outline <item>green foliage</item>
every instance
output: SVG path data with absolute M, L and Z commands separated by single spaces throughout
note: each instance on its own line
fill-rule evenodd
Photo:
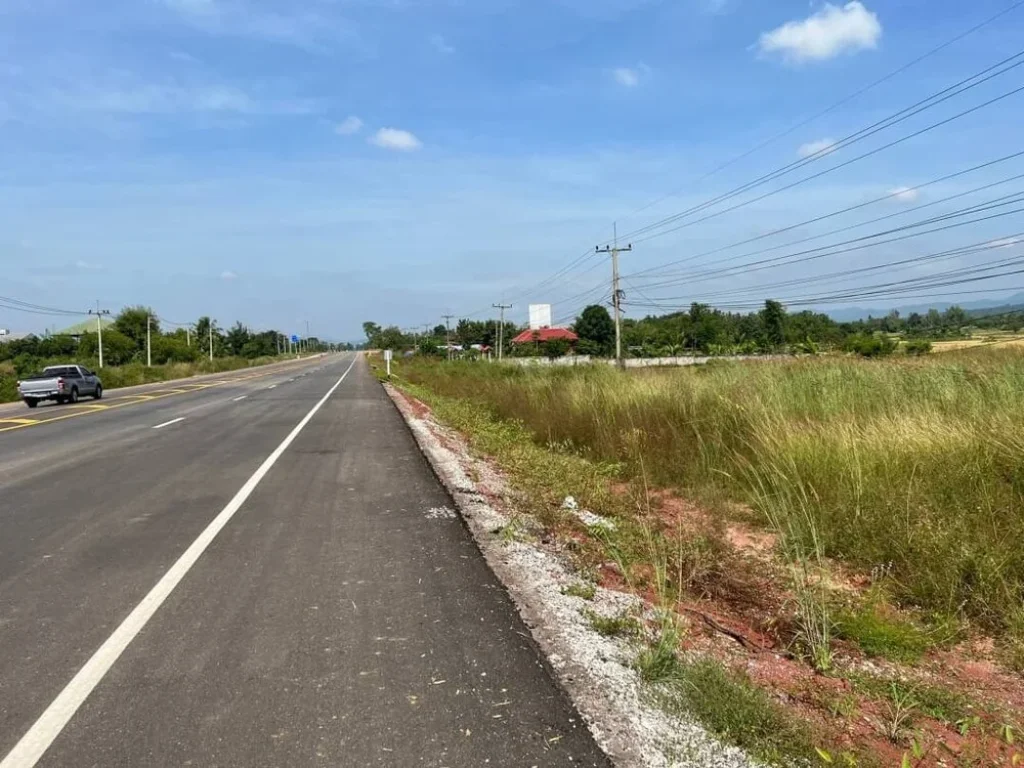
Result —
M 640 625 L 636 618 L 626 613 L 610 616 L 603 615 L 589 609 L 583 612 L 593 630 L 602 635 L 610 637 L 623 636 L 637 636 L 640 631 Z
M 792 765 L 794 760 L 807 764 L 817 761 L 814 733 L 806 724 L 787 712 L 765 692 L 740 673 L 726 669 L 721 663 L 710 659 L 689 662 L 677 661 L 670 673 L 662 675 L 664 702 L 670 709 L 694 716 L 718 737 L 773 765 Z
M 870 657 L 880 657 L 900 662 L 911 663 L 918 661 L 932 644 L 928 634 L 921 628 L 898 615 L 883 604 L 873 601 L 854 610 L 841 611 L 837 618 L 837 632 L 840 637 L 853 641 Z
M 575 582 L 562 589 L 562 594 L 569 596 L 576 597 L 586 600 L 593 600 L 596 594 L 596 587 L 593 583 L 587 582 Z
M 574 329 L 580 339 L 580 353 L 603 356 L 609 356 L 613 350 L 615 335 L 615 328 L 613 320 L 605 307 L 600 305 L 590 305 L 585 308 L 574 324 Z
M 906 354 L 915 356 L 924 355 L 930 353 L 932 349 L 932 342 L 924 339 L 916 339 L 907 342 L 904 346 Z
M 563 357 L 570 351 L 570 343 L 565 339 L 552 339 L 542 343 L 542 351 L 545 356 L 552 359 L 556 358 Z
M 897 349 L 898 343 L 887 336 L 880 334 L 858 334 L 848 337 L 844 343 L 845 350 L 867 358 L 888 356 Z

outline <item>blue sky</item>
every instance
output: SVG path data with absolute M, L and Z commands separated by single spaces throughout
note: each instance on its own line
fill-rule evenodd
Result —
M 592 258 L 535 291 L 528 290 L 610 235 L 613 220 L 624 233 L 688 208 L 828 144 L 1016 52 L 1024 35 L 1024 7 L 708 179 L 701 176 L 1008 6 L 1009 1 L 875 0 L 836 5 L 774 0 L 5 0 L 0 13 L 0 295 L 61 308 L 147 303 L 173 322 L 211 313 L 220 320 L 298 332 L 306 319 L 324 337 L 357 338 L 364 319 L 408 326 L 438 322 L 441 313 L 469 314 L 505 297 L 519 320 L 530 301 L 554 303 L 556 319 L 571 314 L 588 298 L 599 299 L 607 264 Z M 622 260 L 627 275 L 920 183 L 1019 150 L 1024 98 L 1020 94 L 822 178 L 698 225 L 644 242 Z M 712 295 L 740 301 L 738 291 L 991 239 L 1007 239 L 1006 258 L 1024 221 L 1019 215 L 830 260 L 665 287 L 633 276 L 626 297 L 683 302 Z M 1023 84 L 1021 67 L 852 147 L 824 155 L 802 175 L 840 162 Z M 916 206 L 1024 171 L 1020 159 L 961 179 L 902 195 L 826 225 L 802 227 L 769 245 Z M 66 321 L 0 309 L 0 327 L 33 331 Z M 906 217 L 922 218 L 1024 188 L 1020 181 Z M 927 268 L 948 269 L 994 258 L 987 252 Z M 915 273 L 895 271 L 863 278 L 867 285 Z M 787 287 L 781 298 L 808 295 Z M 1024 281 L 1002 278 L 1008 291 Z M 970 284 L 971 292 L 999 284 Z

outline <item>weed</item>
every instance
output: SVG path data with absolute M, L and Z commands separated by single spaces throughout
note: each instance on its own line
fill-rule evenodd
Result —
M 875 601 L 870 601 L 856 609 L 842 611 L 837 615 L 836 627 L 838 636 L 855 642 L 869 657 L 880 657 L 900 662 L 911 663 L 918 661 L 931 644 L 929 635 L 915 624 L 900 617 L 888 607 Z
M 789 714 L 764 691 L 752 684 L 745 676 L 727 669 L 718 662 L 708 659 L 696 661 L 680 661 L 661 690 L 665 698 L 664 704 L 669 710 L 692 714 L 712 732 L 721 738 L 772 764 L 786 765 L 798 760 L 808 763 L 817 759 L 814 733 L 806 724 Z
M 913 689 L 909 689 L 892 682 L 889 689 L 889 695 L 886 701 L 886 717 L 881 723 L 884 735 L 893 743 L 899 742 L 911 724 L 920 704 L 915 698 Z
M 588 601 L 593 600 L 596 594 L 596 585 L 588 582 L 575 582 L 562 589 L 562 594 L 568 596 L 580 598 Z
M 636 660 L 635 665 L 642 679 L 648 683 L 666 683 L 678 678 L 680 671 L 680 664 L 677 654 L 682 634 L 682 630 L 677 616 L 668 612 L 663 612 L 658 633 L 653 643 L 641 650 Z
M 604 636 L 609 637 L 634 637 L 640 634 L 641 627 L 636 618 L 625 612 L 609 617 L 588 609 L 583 612 L 593 630 Z

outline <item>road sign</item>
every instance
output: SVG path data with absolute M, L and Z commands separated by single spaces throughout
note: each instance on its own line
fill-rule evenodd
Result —
M 388 349 L 384 351 L 384 359 L 386 363 L 387 375 L 389 379 L 391 375 L 391 365 L 393 354 L 392 350 Z
M 293 334 L 291 337 L 291 342 L 296 345 L 299 341 L 299 337 L 298 336 Z
M 10 332 L 8 329 L 0 328 L 0 336 L 6 336 L 10 334 Z

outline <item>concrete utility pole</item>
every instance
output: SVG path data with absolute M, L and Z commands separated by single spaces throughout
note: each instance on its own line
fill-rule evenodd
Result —
M 450 334 L 450 320 L 455 316 L 449 314 L 447 315 L 442 315 L 446 322 L 446 343 L 447 359 L 452 360 L 452 354 Z
M 623 293 L 620 288 L 618 257 L 619 253 L 632 251 L 632 243 L 623 249 L 619 247 L 617 241 L 617 225 L 613 225 L 614 237 L 612 246 L 595 247 L 595 252 L 612 254 L 612 293 L 616 339 L 616 359 L 619 369 L 624 368 L 624 360 L 622 352 L 621 333 L 621 301 L 623 297 Z
M 500 317 L 498 339 L 498 360 L 501 361 L 503 357 L 503 339 L 504 317 L 504 313 L 505 309 L 510 309 L 514 306 L 512 304 L 506 305 L 500 303 L 491 305 L 500 310 Z
M 97 310 L 89 310 L 90 315 L 96 314 L 97 320 L 98 346 L 99 366 L 101 370 L 104 366 L 102 332 L 102 315 L 109 315 L 111 314 L 110 310 L 104 310 L 100 309 L 100 303 L 97 299 Z
M 306 338 L 306 347 L 307 353 L 309 350 L 310 327 L 310 324 L 308 320 L 305 321 L 307 333 Z
M 147 314 L 147 367 L 151 367 L 151 320 L 152 316 L 149 314 Z
M 212 318 L 210 318 L 209 323 L 209 358 L 212 363 L 214 358 L 213 343 L 213 328 L 214 322 Z
M 191 337 L 190 330 L 190 326 L 186 325 L 185 328 L 186 332 L 187 346 L 190 347 L 191 345 L 190 339 Z

